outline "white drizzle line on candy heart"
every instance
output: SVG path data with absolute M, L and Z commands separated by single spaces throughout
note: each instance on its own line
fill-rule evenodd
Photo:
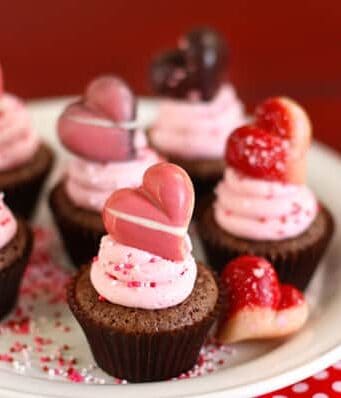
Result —
M 132 215 L 122 212 L 108 208 L 105 210 L 112 215 L 122 220 L 130 222 L 147 228 L 152 229 L 159 231 L 164 232 L 181 237 L 184 237 L 187 232 L 187 228 L 183 227 L 177 227 L 171 226 L 152 220 L 137 216 Z
M 78 123 L 107 128 L 111 128 L 116 127 L 126 129 L 135 129 L 141 127 L 141 123 L 140 125 L 137 120 L 127 121 L 119 123 L 117 123 L 109 119 L 99 118 L 91 118 L 75 116 L 67 116 L 68 119 L 74 121 Z

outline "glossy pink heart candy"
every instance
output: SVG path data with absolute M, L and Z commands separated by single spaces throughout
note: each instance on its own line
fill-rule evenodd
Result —
M 87 109 L 81 103 L 69 105 L 65 110 L 58 120 L 58 129 L 59 137 L 62 143 L 68 150 L 80 156 L 91 160 L 100 162 L 115 161 L 123 161 L 131 158 L 134 152 L 132 132 L 126 130 L 115 126 L 109 127 L 103 127 L 89 123 L 89 120 L 98 117 L 93 112 Z M 84 119 L 84 123 L 79 121 Z
M 182 261 L 188 250 L 186 246 L 185 237 L 192 214 L 194 203 L 194 192 L 192 183 L 186 172 L 178 166 L 168 163 L 161 163 L 149 168 L 144 175 L 142 186 L 136 189 L 124 189 L 114 192 L 108 200 L 103 211 L 103 221 L 108 232 L 117 242 L 153 253 L 164 258 L 176 261 Z
M 123 161 L 132 158 L 134 154 L 133 137 L 134 133 L 133 129 L 120 126 L 119 123 L 130 121 L 134 115 L 135 107 L 133 95 L 127 86 L 119 79 L 113 76 L 106 76 L 96 79 L 90 83 L 86 91 L 83 101 L 68 106 L 60 117 L 58 123 L 58 132 L 60 139 L 64 146 L 72 152 L 82 157 L 95 161 L 103 162 L 114 161 Z
M 86 89 L 84 99 L 85 106 L 95 111 L 101 112 L 114 121 L 117 122 L 129 121 L 134 117 L 135 107 L 135 99 L 129 87 L 120 79 L 113 76 L 102 76 L 90 82 Z

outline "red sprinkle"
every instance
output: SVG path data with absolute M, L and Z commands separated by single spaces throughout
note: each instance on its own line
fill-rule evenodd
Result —
M 155 288 L 157 286 L 156 282 L 150 282 L 150 286 L 151 288 Z
M 84 381 L 84 376 L 80 374 L 77 370 L 71 367 L 67 370 L 67 377 L 70 381 L 78 383 Z
M 13 362 L 13 357 L 11 355 L 7 354 L 0 354 L 0 361 L 6 362 L 10 363 Z
M 141 282 L 137 281 L 129 281 L 128 283 L 127 281 L 127 285 L 130 289 L 131 288 L 141 287 Z

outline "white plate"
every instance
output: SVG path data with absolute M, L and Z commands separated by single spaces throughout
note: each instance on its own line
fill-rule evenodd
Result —
M 278 342 L 251 343 L 234 346 L 232 352 L 225 355 L 226 364 L 211 374 L 190 379 L 135 385 L 113 385 L 113 380 L 97 370 L 97 377 L 110 385 L 88 385 L 71 383 L 60 377 L 52 377 L 45 373 L 37 370 L 39 366 L 32 365 L 31 369 L 21 369 L 19 360 L 17 367 L 0 362 L 0 395 L 4 397 L 92 397 L 99 396 L 103 398 L 116 396 L 148 398 L 153 397 L 188 397 L 192 396 L 207 397 L 251 397 L 281 388 L 318 372 L 341 358 L 341 335 L 340 331 L 341 315 L 341 270 L 338 265 L 341 254 L 340 236 L 341 208 L 341 185 L 339 180 L 341 173 L 341 162 L 335 153 L 319 144 L 314 144 L 309 161 L 309 173 L 311 185 L 334 214 L 338 226 L 330 249 L 314 280 L 309 292 L 312 313 L 306 326 L 300 333 L 289 339 Z M 32 103 L 29 107 L 32 111 L 34 122 L 41 134 L 62 154 L 54 132 L 54 125 L 57 115 L 65 104 L 65 99 Z M 71 326 L 71 331 L 67 336 L 68 343 L 72 348 L 71 353 L 78 356 L 81 363 L 88 364 L 92 362 L 92 358 L 83 335 L 65 305 L 60 305 L 63 324 Z M 54 321 L 50 309 L 45 304 L 38 306 L 37 322 L 41 332 L 57 341 L 61 337 L 51 325 Z M 152 117 L 154 107 L 149 101 L 141 103 L 140 115 L 146 123 Z M 43 201 L 39 211 L 38 219 L 40 223 L 49 224 L 50 220 L 46 205 Z M 0 335 L 0 354 L 16 337 Z

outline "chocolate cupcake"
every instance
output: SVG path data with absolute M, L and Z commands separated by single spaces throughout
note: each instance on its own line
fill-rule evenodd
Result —
M 210 264 L 219 271 L 228 262 L 239 255 L 252 254 L 267 258 L 275 267 L 281 282 L 292 284 L 302 290 L 306 288 L 332 236 L 334 225 L 332 216 L 326 207 L 319 203 L 312 191 L 305 185 L 306 175 L 306 156 L 310 145 L 311 127 L 308 117 L 300 106 L 287 98 L 271 98 L 257 108 L 255 125 L 239 128 L 231 136 L 227 144 L 226 153 L 227 166 L 223 180 L 216 187 L 216 199 L 211 199 L 210 204 L 200 217 L 198 228 Z
M 8 208 L 3 201 L 3 193 L 0 197 L 0 289 L 1 293 L 0 304 L 0 319 L 7 315 L 12 309 L 16 303 L 22 277 L 28 261 L 29 256 L 31 252 L 33 238 L 32 233 L 25 221 L 20 219 L 16 220 Z
M 225 142 L 230 133 L 237 127 L 245 123 L 246 119 L 242 103 L 238 98 L 232 84 L 225 81 L 228 56 L 227 46 L 223 38 L 217 33 L 209 29 L 196 29 L 180 39 L 178 49 L 160 55 L 154 62 L 151 69 L 152 85 L 156 94 L 163 97 L 160 101 L 157 118 L 149 131 L 149 135 L 152 145 L 170 161 L 179 165 L 187 171 L 193 181 L 197 199 L 201 198 L 203 194 L 211 192 L 213 187 L 222 176 L 224 169 L 224 163 L 223 159 Z
M 79 266 L 88 263 L 97 252 L 101 238 L 105 232 L 101 216 L 101 212 L 105 201 L 113 191 L 120 188 L 137 186 L 141 183 L 144 171 L 150 166 L 160 161 L 159 156 L 147 146 L 144 133 L 137 125 L 135 119 L 135 98 L 127 86 L 120 79 L 108 76 L 99 78 L 90 83 L 81 102 L 75 103 L 68 106 L 59 119 L 58 132 L 61 140 L 65 147 L 75 155 L 68 165 L 64 176 L 50 194 L 50 205 L 66 249 L 75 265 Z
M 6 201 L 10 207 L 14 212 L 22 217 L 27 219 L 31 217 L 35 209 L 43 184 L 47 177 L 53 165 L 53 154 L 51 149 L 39 139 L 31 124 L 30 118 L 27 110 L 23 102 L 19 99 L 3 91 L 2 75 L 0 65 L 0 191 L 4 192 L 6 196 Z
M 134 382 L 156 381 L 169 379 L 187 371 L 194 366 L 206 337 L 218 314 L 218 289 L 213 273 L 202 264 L 197 264 L 191 254 L 191 245 L 187 230 L 193 209 L 194 195 L 191 181 L 183 170 L 173 164 L 164 163 L 151 167 L 145 174 L 142 186 L 137 189 L 123 189 L 115 192 L 108 200 L 103 213 L 104 223 L 109 234 L 102 238 L 99 253 L 90 266 L 83 267 L 68 288 L 68 304 L 83 329 L 97 364 L 110 375 Z

